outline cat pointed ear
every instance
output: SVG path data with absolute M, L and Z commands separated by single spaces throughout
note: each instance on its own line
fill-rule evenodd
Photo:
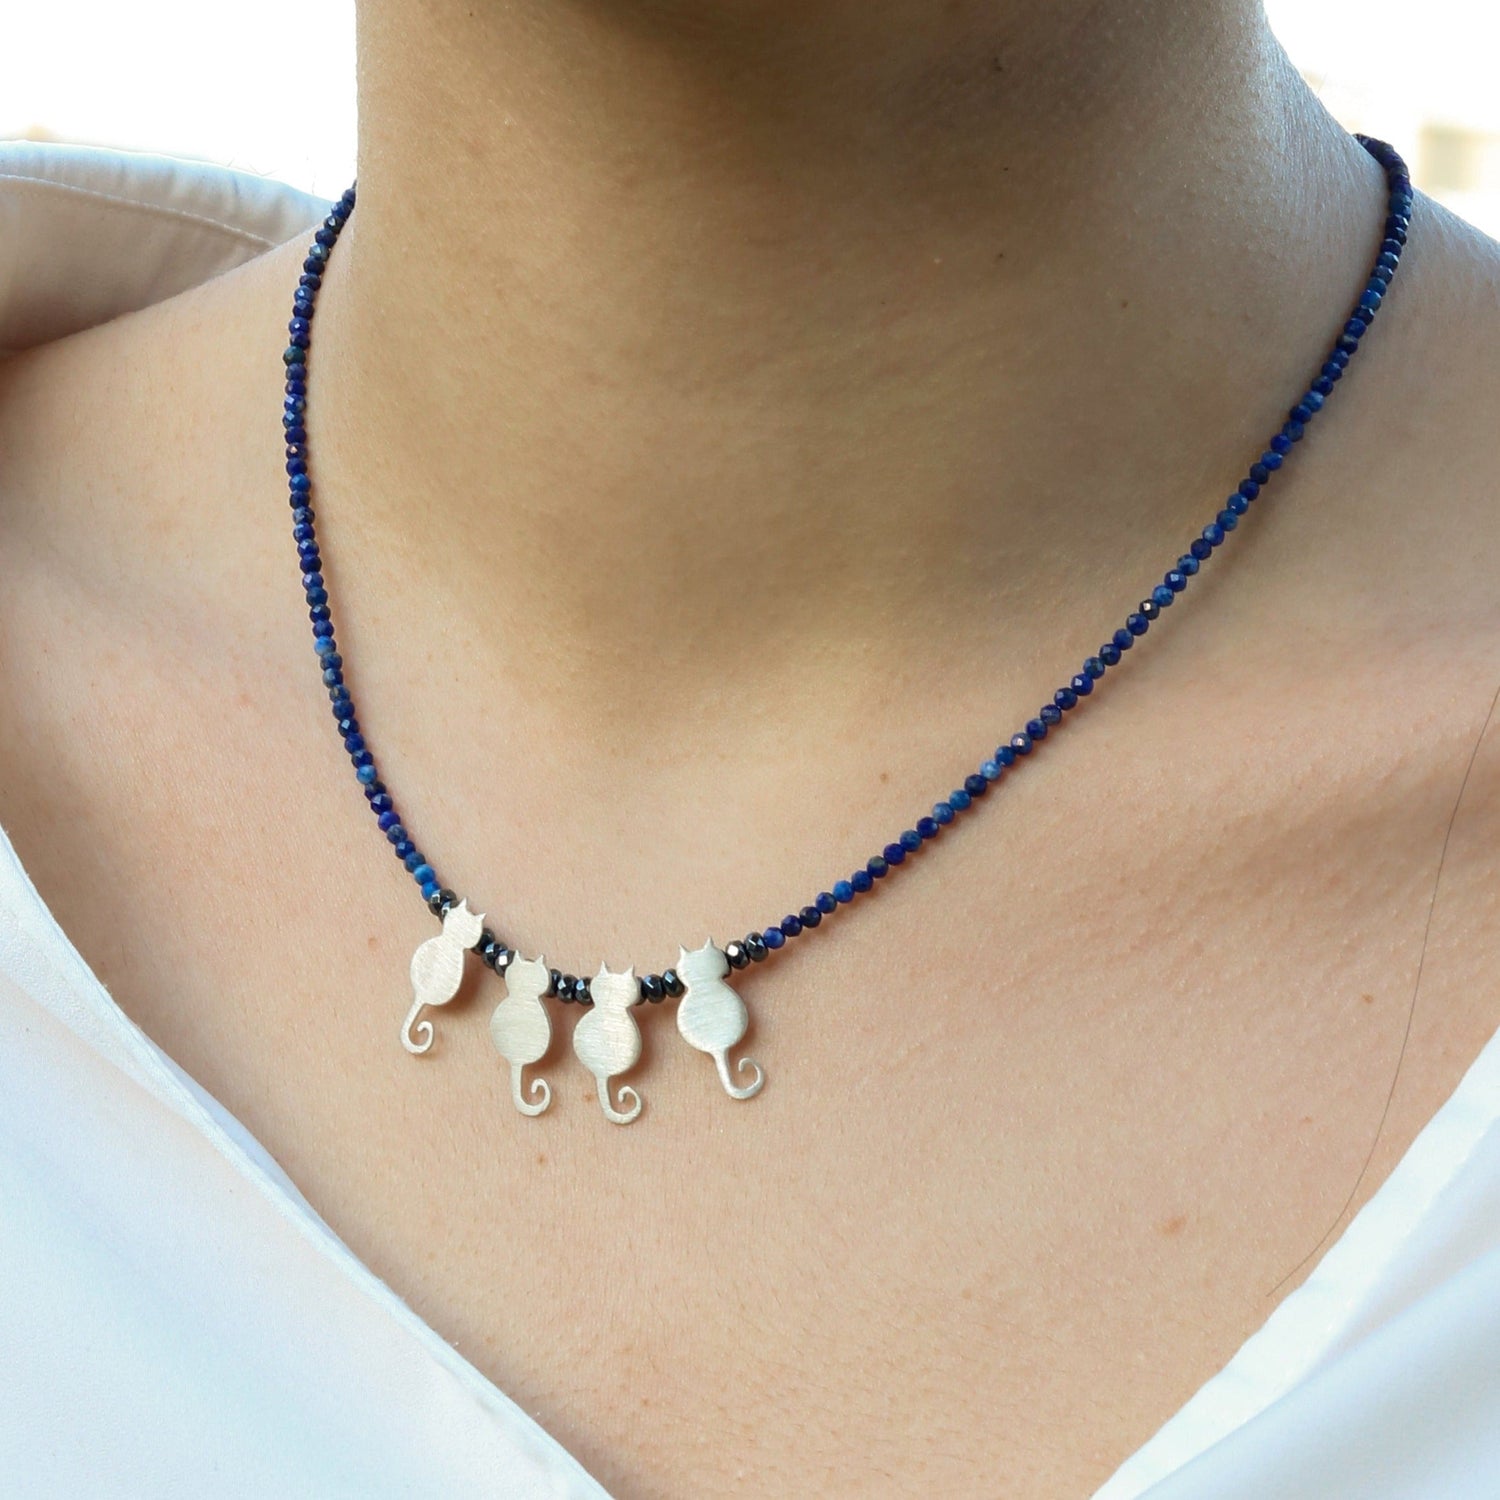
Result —
M 716 945 L 711 936 L 705 938 L 705 943 L 699 951 L 705 953 L 715 950 Z
M 634 968 L 632 963 L 624 973 L 623 977 L 629 980 L 633 983 L 637 980 Z
M 679 967 L 685 962 L 689 955 L 686 949 L 680 945 L 679 948 Z
M 606 963 L 602 962 L 598 973 L 595 979 L 602 979 L 610 977 L 611 971 L 608 970 Z

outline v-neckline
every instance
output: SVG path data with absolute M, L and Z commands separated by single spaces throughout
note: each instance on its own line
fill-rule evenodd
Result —
M 1492 1036 L 1450 1095 L 1422 1128 L 1383 1183 L 1320 1256 L 1309 1276 L 1287 1296 L 1224 1365 L 1117 1468 L 1091 1500 L 1133 1500 L 1262 1411 L 1312 1371 L 1334 1342 L 1341 1310 L 1374 1280 L 1492 1122 L 1500 1101 L 1500 1036 Z M 430 1357 L 555 1454 L 559 1465 L 600 1500 L 609 1494 L 550 1433 L 453 1347 L 350 1250 L 317 1213 L 279 1163 L 245 1126 L 123 1012 L 38 892 L 4 828 L 0 825 L 0 915 L 13 911 L 22 934 L 35 934 L 39 960 L 81 1001 L 85 1025 L 77 1014 L 62 1017 L 94 1046 L 195 1126 L 281 1216 L 297 1225 L 312 1248 L 335 1262 L 385 1314 L 403 1324 Z

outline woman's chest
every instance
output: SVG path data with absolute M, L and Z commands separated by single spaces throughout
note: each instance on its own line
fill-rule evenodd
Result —
M 177 774 L 161 714 L 141 713 L 142 757 L 101 801 L 62 751 L 41 761 L 13 734 L 6 824 L 44 896 L 126 1011 L 251 1128 L 355 1252 L 618 1494 L 980 1492 L 1080 1494 L 1098 1484 L 1253 1333 L 1436 1109 L 1500 1018 L 1479 977 L 1495 940 L 1477 878 L 1492 809 L 1462 823 L 1440 905 L 1432 906 L 1444 833 L 1464 765 L 1459 746 L 1336 774 L 1328 752 L 1304 752 L 1281 782 L 1240 792 L 1211 769 L 1225 741 L 1176 724 L 1175 756 L 1148 755 L 1127 796 L 1108 782 L 1110 744 L 1035 778 L 859 908 L 736 981 L 753 1020 L 743 1045 L 768 1080 L 754 1100 L 733 1100 L 673 1024 L 671 1004 L 640 1008 L 642 1118 L 625 1128 L 607 1122 L 573 1036 L 580 1010 L 553 1006 L 552 1047 L 535 1067 L 555 1091 L 545 1116 L 520 1116 L 486 1024 L 505 990 L 471 959 L 464 992 L 435 1015 L 440 1043 L 417 1059 L 399 1045 L 411 950 L 436 928 L 400 882 L 380 879 L 371 830 L 337 818 L 310 837 L 326 795 L 321 783 L 272 799 L 278 770 L 252 749 L 229 750 L 214 775 Z M 689 909 L 712 861 L 687 851 L 624 861 L 602 835 L 593 857 L 635 872 L 613 902 L 571 896 L 591 875 L 554 858 L 515 899 L 513 928 L 577 938 L 628 927 L 645 906 Z

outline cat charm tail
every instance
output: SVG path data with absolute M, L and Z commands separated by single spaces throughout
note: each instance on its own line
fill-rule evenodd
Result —
M 497 1049 L 510 1065 L 512 1096 L 516 1109 L 527 1116 L 536 1116 L 546 1110 L 551 1101 L 551 1089 L 546 1080 L 533 1076 L 528 1090 L 523 1090 L 522 1071 L 525 1066 L 539 1062 L 551 1045 L 551 1021 L 543 1001 L 552 983 L 545 959 L 527 960 L 515 955 L 504 973 L 506 995 L 497 1006 L 490 1023 L 491 1037 Z M 529 1091 L 534 1102 L 528 1102 L 524 1095 Z
M 573 1042 L 576 1054 L 596 1079 L 598 1096 L 605 1116 L 616 1124 L 629 1124 L 640 1115 L 643 1103 L 637 1091 L 628 1085 L 619 1087 L 617 1104 L 610 1096 L 609 1079 L 630 1069 L 639 1061 L 642 1050 L 641 1034 L 629 1010 L 640 1001 L 640 988 L 632 967 L 619 975 L 603 967 L 589 986 L 592 1003 L 574 1027 Z
M 411 959 L 410 976 L 415 998 L 401 1028 L 401 1038 L 406 1050 L 415 1055 L 426 1053 L 434 1043 L 434 1029 L 431 1021 L 418 1018 L 425 1007 L 446 1004 L 454 998 L 461 985 L 465 952 L 478 942 L 483 931 L 484 915 L 470 912 L 465 901 L 461 901 L 443 916 L 442 933 L 421 943 Z
M 748 1012 L 742 1000 L 726 981 L 731 968 L 727 956 L 709 940 L 702 948 L 690 952 L 681 948 L 677 972 L 686 989 L 678 1004 L 677 1023 L 682 1036 L 694 1047 L 713 1056 L 722 1086 L 733 1099 L 749 1099 L 760 1091 L 765 1077 L 759 1065 L 744 1056 L 737 1061 L 736 1072 L 754 1074 L 748 1083 L 735 1084 L 730 1069 L 727 1052 L 743 1038 L 748 1027 Z

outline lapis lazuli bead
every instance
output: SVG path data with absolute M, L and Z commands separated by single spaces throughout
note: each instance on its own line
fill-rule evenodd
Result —
M 779 927 L 767 927 L 762 934 L 762 938 L 768 949 L 775 950 L 780 949 L 785 943 L 786 939 L 784 934 Z
M 882 857 L 888 866 L 894 866 L 903 863 L 907 856 L 907 850 L 898 842 L 893 842 L 886 845 L 882 852 Z
M 849 880 L 840 880 L 835 882 L 832 888 L 832 893 L 836 901 L 841 904 L 846 904 L 853 899 L 854 889 Z
M 867 862 L 866 868 L 871 877 L 878 879 L 883 878 L 889 871 L 889 861 L 881 855 L 874 855 Z
M 1112 643 L 1119 651 L 1124 651 L 1132 648 L 1134 643 L 1134 635 L 1129 629 L 1122 627 L 1113 632 Z
M 815 899 L 814 905 L 821 914 L 831 914 L 836 908 L 838 899 L 830 892 L 821 892 Z
M 922 835 L 915 829 L 910 829 L 905 831 L 900 835 L 899 842 L 902 847 L 909 852 L 914 851 L 919 848 L 923 840 Z
M 945 801 L 940 801 L 934 805 L 932 815 L 934 820 L 940 827 L 954 822 L 955 810 L 951 804 Z
M 781 920 L 780 929 L 784 936 L 791 937 L 798 935 L 803 929 L 803 924 L 800 918 L 794 914 L 789 914 Z
M 1018 755 L 1029 755 L 1033 747 L 1032 737 L 1024 731 L 1018 733 L 1011 738 L 1010 745 Z
M 867 892 L 872 888 L 874 878 L 867 868 L 862 868 L 851 873 L 850 883 L 857 894 Z
M 965 777 L 964 788 L 971 798 L 981 796 L 987 791 L 989 783 L 983 775 L 975 773 Z
M 1054 696 L 1054 701 L 1061 710 L 1068 711 L 1076 707 L 1080 695 L 1074 686 L 1058 689 Z
M 922 840 L 929 840 L 937 836 L 939 829 L 939 825 L 933 817 L 922 817 L 917 820 L 916 831 Z
M 1164 583 L 1154 588 L 1151 596 L 1159 607 L 1167 607 L 1171 605 L 1176 597 L 1171 585 Z
M 950 793 L 948 800 L 949 805 L 957 812 L 962 812 L 970 807 L 972 799 L 966 789 L 959 788 Z
M 1118 665 L 1122 657 L 1122 649 L 1117 643 L 1111 641 L 1102 645 L 1098 654 L 1098 659 L 1108 666 Z

